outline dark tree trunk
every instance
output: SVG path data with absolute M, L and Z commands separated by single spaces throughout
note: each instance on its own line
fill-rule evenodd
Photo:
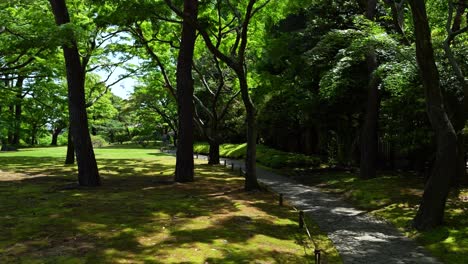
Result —
M 191 21 L 196 21 L 198 12 L 198 0 L 184 0 L 184 14 L 186 15 L 183 20 L 182 34 L 179 54 L 178 59 L 176 79 L 177 83 L 178 118 L 179 124 L 178 128 L 179 134 L 176 160 L 175 181 L 180 182 L 190 182 L 194 180 L 194 164 L 193 159 L 194 127 L 193 118 L 194 114 L 193 93 L 192 65 L 194 48 L 196 37 L 196 29 Z
M 468 182 L 466 178 L 466 161 L 465 152 L 466 154 L 465 146 L 464 137 L 462 133 L 459 133 L 457 139 L 457 151 L 456 170 L 455 177 L 452 186 L 459 188 L 462 183 L 467 182 Z
M 59 135 L 63 129 L 64 128 L 58 127 L 53 129 L 52 137 L 51 146 L 57 146 L 58 138 Z
M 452 68 L 452 71 L 462 89 L 464 96 L 460 104 L 456 101 L 452 105 L 454 109 L 452 117 L 452 121 L 457 137 L 457 162 L 456 173 L 453 180 L 453 186 L 457 188 L 460 187 L 460 183 L 466 179 L 466 168 L 465 151 L 463 130 L 468 119 L 468 82 L 452 50 L 451 46 L 459 44 L 454 39 L 461 33 L 460 29 L 463 16 L 467 7 L 468 0 L 460 0 L 456 5 L 455 17 L 453 17 L 453 24 L 451 20 L 455 3 L 449 3 L 449 12 L 446 26 L 447 36 L 444 42 L 443 49 L 444 47 L 445 54 Z
M 68 135 L 67 150 L 67 151 L 66 157 L 65 164 L 74 164 L 75 162 L 75 153 L 74 146 L 71 133 L 69 129 Z
M 173 139 L 173 145 L 176 149 L 178 144 L 178 140 L 179 134 L 177 132 L 177 130 L 173 130 L 174 134 Z
M 63 48 L 67 75 L 70 126 L 75 149 L 78 167 L 78 181 L 81 186 L 97 186 L 101 184 L 100 178 L 90 136 L 88 126 L 88 120 L 86 110 L 84 86 L 85 84 L 85 69 L 82 67 L 76 41 L 72 36 L 70 40 Z M 64 0 L 50 0 L 50 1 L 57 25 L 69 24 L 70 20 L 67 7 Z
M 360 177 L 363 179 L 368 179 L 376 177 L 376 168 L 378 144 L 377 128 L 379 107 L 379 96 L 378 87 L 380 82 L 379 78 L 375 76 L 375 71 L 378 66 L 377 58 L 373 47 L 368 53 L 366 57 L 369 78 L 367 103 L 365 119 L 361 135 L 360 168 Z M 375 15 L 377 0 L 368 0 L 366 10 L 366 17 L 370 20 L 374 20 Z
M 36 143 L 36 141 L 37 127 L 34 123 L 32 126 L 31 133 L 31 137 L 30 142 L 31 146 L 34 146 Z
M 259 189 L 260 187 L 257 180 L 256 167 L 256 156 L 257 126 L 256 109 L 249 95 L 247 79 L 243 66 L 239 66 L 236 72 L 240 82 L 240 86 L 242 99 L 246 109 L 247 135 L 247 150 L 245 164 L 246 169 L 245 182 L 244 189 L 247 191 Z
M 448 117 L 444 105 L 440 85 L 439 74 L 435 62 L 434 54 L 431 42 L 431 32 L 429 28 L 424 0 L 409 0 L 415 27 L 416 47 L 417 60 L 425 92 L 427 112 L 432 126 L 436 134 L 437 145 L 436 160 L 430 176 L 426 184 L 421 204 L 417 213 L 413 221 L 413 226 L 419 230 L 425 230 L 430 229 L 442 224 L 443 220 L 446 201 L 450 188 L 450 180 L 455 174 L 457 150 L 457 138 L 453 127 Z
M 220 161 L 220 156 L 219 151 L 220 145 L 218 141 L 216 140 L 209 140 L 209 159 L 208 164 L 214 165 L 218 165 Z
M 24 79 L 24 77 L 20 76 L 19 75 L 16 84 L 16 90 L 17 88 L 16 95 L 15 111 L 14 132 L 12 142 L 13 145 L 19 145 L 20 141 L 21 127 L 22 105 L 23 96 L 22 94 L 22 90 Z
M 13 118 L 14 114 L 14 106 L 15 105 L 11 104 L 9 106 L 10 121 L 10 125 L 8 129 L 7 136 L 7 140 L 9 145 L 12 145 L 13 143 L 14 127 L 12 123 Z

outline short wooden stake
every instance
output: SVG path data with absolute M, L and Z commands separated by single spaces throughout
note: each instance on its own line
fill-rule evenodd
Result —
M 283 195 L 281 192 L 279 195 L 279 206 L 283 206 Z
M 234 163 L 231 163 L 231 170 L 234 171 Z
M 239 176 L 242 176 L 242 169 L 243 168 L 239 167 Z
M 224 166 L 226 166 L 227 162 L 226 160 L 222 161 L 224 162 Z
M 314 252 L 315 258 L 315 262 L 316 264 L 320 264 L 321 262 L 321 250 L 319 249 L 315 249 Z
M 299 211 L 299 227 L 301 230 L 304 226 L 304 213 L 303 211 Z

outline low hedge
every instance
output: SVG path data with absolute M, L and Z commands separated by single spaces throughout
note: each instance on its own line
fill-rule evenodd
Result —
M 262 165 L 273 168 L 282 168 L 287 167 L 291 168 L 298 167 L 316 167 L 320 165 L 320 158 L 316 156 L 308 156 L 306 155 L 281 151 L 262 145 L 257 145 L 257 155 L 256 160 Z M 236 159 L 244 159 L 246 155 L 246 143 L 241 144 L 222 144 L 220 147 L 220 156 Z M 199 143 L 194 143 L 194 152 L 207 155 L 209 152 L 209 145 L 206 143 Z

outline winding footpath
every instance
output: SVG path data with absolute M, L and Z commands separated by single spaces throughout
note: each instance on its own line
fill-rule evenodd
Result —
M 261 168 L 257 167 L 258 180 L 268 188 L 277 193 L 282 193 L 288 202 L 304 212 L 310 218 L 319 225 L 320 229 L 327 233 L 339 252 L 345 264 L 407 264 L 411 263 L 424 264 L 441 263 L 426 252 L 424 248 L 418 245 L 413 241 L 403 236 L 395 227 L 384 221 L 376 218 L 364 211 L 356 209 L 338 197 L 322 192 L 317 188 L 303 185 L 289 178 Z M 226 166 L 233 166 L 238 170 L 245 167 L 244 161 L 222 158 L 221 165 L 226 160 Z M 202 159 L 206 159 L 206 156 L 198 156 Z

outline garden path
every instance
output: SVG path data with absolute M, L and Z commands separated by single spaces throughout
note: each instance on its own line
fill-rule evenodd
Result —
M 430 255 L 424 248 L 405 236 L 390 224 L 364 211 L 355 208 L 337 196 L 322 192 L 318 188 L 303 185 L 289 178 L 257 166 L 257 174 L 259 182 L 274 192 L 283 194 L 285 200 L 300 210 L 317 223 L 321 230 L 327 233 L 339 252 L 345 264 L 406 264 L 413 263 L 424 264 L 441 263 Z M 244 161 L 222 158 L 221 165 L 226 159 L 226 166 L 231 167 L 233 163 L 236 170 L 245 168 Z M 199 155 L 198 157 L 206 159 L 206 156 Z

